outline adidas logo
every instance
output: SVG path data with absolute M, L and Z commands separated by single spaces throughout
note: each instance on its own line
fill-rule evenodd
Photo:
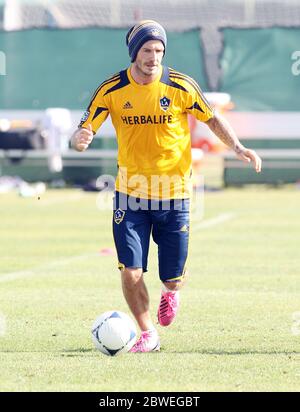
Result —
M 128 101 L 123 105 L 123 109 L 132 109 L 133 108 L 130 102 Z
M 179 230 L 182 232 L 188 232 L 189 231 L 189 227 L 186 225 L 185 225 Z

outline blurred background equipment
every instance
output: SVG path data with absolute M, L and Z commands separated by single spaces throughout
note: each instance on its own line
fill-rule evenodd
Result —
M 264 183 L 281 184 L 300 180 L 300 127 L 299 116 L 300 50 L 298 55 L 300 32 L 300 3 L 295 0 L 231 0 L 210 2 L 205 0 L 170 1 L 108 0 L 0 0 L 0 50 L 6 59 L 6 75 L 0 75 L 0 119 L 11 122 L 29 122 L 40 131 L 45 146 L 37 157 L 36 145 L 26 155 L 31 167 L 35 162 L 44 168 L 43 178 L 64 178 L 70 181 L 84 181 L 95 178 L 102 173 L 116 174 L 116 148 L 115 134 L 110 119 L 101 127 L 90 150 L 77 156 L 66 144 L 66 137 L 77 125 L 95 89 L 107 77 L 130 64 L 124 39 L 128 28 L 140 19 L 156 19 L 168 30 L 168 47 L 164 63 L 193 77 L 200 85 L 210 103 L 228 118 L 243 143 L 258 150 L 264 161 L 263 172 L 258 175 L 248 166 L 237 160 L 209 130 L 206 126 L 191 118 L 190 122 L 193 148 L 202 151 L 203 156 L 194 150 L 195 168 L 218 184 L 235 185 L 250 183 Z M 27 168 L 25 159 L 13 170 L 7 162 L 8 156 L 1 153 L 0 158 L 3 172 L 22 174 Z M 49 108 L 62 108 L 60 126 L 45 122 Z M 9 138 L 8 133 L 17 133 L 15 128 L 10 128 L 2 138 L 3 142 Z M 88 61 L 87 66 L 77 65 L 81 57 Z M 30 178 L 37 178 L 36 168 Z
M 58 108 L 48 108 L 45 112 L 42 122 L 47 145 L 48 154 L 49 168 L 52 172 L 60 172 L 63 170 L 62 157 L 62 153 L 68 149 L 69 136 L 71 135 L 72 131 L 72 125 L 70 112 L 68 109 Z
M 38 128 L 25 126 L 21 127 L 11 127 L 11 123 L 6 119 L 0 119 L 0 149 L 8 150 L 9 149 L 19 149 L 24 150 L 37 149 L 41 149 L 45 147 L 45 143 L 42 137 Z

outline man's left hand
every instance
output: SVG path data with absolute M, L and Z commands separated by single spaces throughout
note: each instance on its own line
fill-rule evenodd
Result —
M 253 162 L 254 169 L 255 169 L 257 173 L 261 173 L 262 161 L 261 159 L 254 150 L 244 148 L 242 149 L 236 150 L 237 157 L 242 160 L 249 163 L 252 162 Z

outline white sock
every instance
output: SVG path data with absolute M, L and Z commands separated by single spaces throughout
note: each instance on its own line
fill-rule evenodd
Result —
M 150 328 L 145 331 L 142 332 L 146 332 L 152 334 L 157 334 L 157 331 L 153 325 L 152 324 L 151 328 Z

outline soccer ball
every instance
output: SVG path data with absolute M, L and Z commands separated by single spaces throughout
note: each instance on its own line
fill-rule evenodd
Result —
M 92 337 L 95 347 L 104 354 L 110 356 L 115 356 L 129 351 L 135 343 L 137 335 L 136 327 L 132 319 L 126 314 L 120 311 L 108 311 L 98 317 L 93 324 L 92 329 Z

